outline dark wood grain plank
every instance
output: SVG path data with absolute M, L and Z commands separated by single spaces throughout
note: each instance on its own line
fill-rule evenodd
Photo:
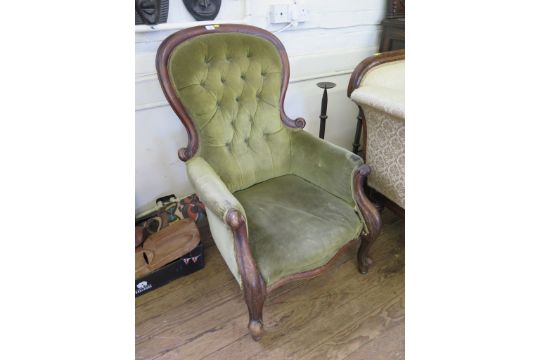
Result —
M 368 343 L 357 350 L 349 354 L 345 359 L 348 360 L 367 359 L 374 360 L 401 360 L 405 359 L 405 321 L 399 321 L 394 326 L 386 328 L 385 331 Z

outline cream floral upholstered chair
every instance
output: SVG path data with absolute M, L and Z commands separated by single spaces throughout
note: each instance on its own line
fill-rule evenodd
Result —
M 248 328 L 253 338 L 258 340 L 263 333 L 262 310 L 267 293 L 289 281 L 315 276 L 327 268 L 341 250 L 360 241 L 358 252 L 359 272 L 367 273 L 369 262 L 367 253 L 380 230 L 380 216 L 363 191 L 363 184 L 370 170 L 357 155 L 317 138 L 302 130 L 305 125 L 304 118 L 291 119 L 286 116 L 283 105 L 289 77 L 289 62 L 284 47 L 274 35 L 262 29 L 244 25 L 195 26 L 172 34 L 159 47 L 156 62 L 159 79 L 166 98 L 187 130 L 189 140 L 187 147 L 179 150 L 179 158 L 186 162 L 188 176 L 206 208 L 212 236 L 225 262 L 242 289 L 249 314 Z
M 368 181 L 369 186 L 381 195 L 384 202 L 390 208 L 404 214 L 405 204 L 405 108 L 404 103 L 405 65 L 405 54 L 404 49 L 377 54 L 366 59 L 358 65 L 351 76 L 348 89 L 348 96 L 358 105 L 363 123 L 363 150 L 361 154 L 365 161 L 369 163 L 373 171 Z

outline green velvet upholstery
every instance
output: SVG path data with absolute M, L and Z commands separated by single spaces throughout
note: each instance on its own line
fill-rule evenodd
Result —
M 190 159 L 187 163 L 187 173 L 191 183 L 194 185 L 196 192 L 201 200 L 205 205 L 211 232 L 215 243 L 229 268 L 237 280 L 241 285 L 241 278 L 235 256 L 234 248 L 234 240 L 232 232 L 225 221 L 225 216 L 228 210 L 235 209 L 239 211 L 245 216 L 245 212 L 242 206 L 229 190 L 211 166 L 201 157 L 199 156 Z
M 289 172 L 290 145 L 290 135 L 281 122 L 280 118 L 279 101 L 282 66 L 278 51 L 271 42 L 255 36 L 237 33 L 221 33 L 204 35 L 188 40 L 178 46 L 171 55 L 169 63 L 169 74 L 178 96 L 194 123 L 200 139 L 199 155 L 205 158 L 232 191 L 239 190 L 272 177 L 283 175 Z
M 288 275 L 320 267 L 326 263 L 349 241 L 356 238 L 363 226 L 359 218 L 346 201 L 295 175 L 286 175 L 271 179 L 234 194 L 243 205 L 249 220 L 249 238 L 252 251 L 260 272 L 268 285 Z
M 361 157 L 340 147 L 313 136 L 306 132 L 302 131 L 292 132 L 292 145 L 291 172 L 306 179 L 322 188 L 345 201 L 351 206 L 356 206 L 352 193 L 352 174 L 355 168 L 361 165 L 363 162 Z
M 187 171 L 189 179 L 194 186 L 199 197 L 203 202 L 207 208 L 209 208 L 221 219 L 225 222 L 225 215 L 229 209 L 236 209 L 245 215 L 242 205 L 238 201 L 231 193 L 228 187 L 216 173 L 211 165 L 209 165 L 203 157 L 198 156 L 191 159 L 187 162 Z
M 199 149 L 186 164 L 189 178 L 206 207 L 213 237 L 219 250 L 236 279 L 242 285 L 235 254 L 235 245 L 232 233 L 225 220 L 228 209 L 237 209 L 246 217 L 249 240 L 259 270 L 268 286 L 287 275 L 319 267 L 332 258 L 340 247 L 360 234 L 364 223 L 356 210 L 352 190 L 352 172 L 362 162 L 361 158 L 339 147 L 319 139 L 302 130 L 285 127 L 280 118 L 280 88 L 282 80 L 282 64 L 278 51 L 272 43 L 261 37 L 240 33 L 215 33 L 197 36 L 180 43 L 171 54 L 168 65 L 169 76 L 179 99 L 193 122 L 199 138 Z

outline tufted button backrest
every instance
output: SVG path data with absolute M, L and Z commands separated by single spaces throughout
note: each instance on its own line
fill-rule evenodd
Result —
M 199 35 L 183 42 L 172 51 L 168 64 L 168 72 L 178 98 L 193 122 L 198 133 L 200 145 L 196 155 L 205 158 L 220 176 L 232 192 L 236 191 L 273 177 L 284 175 L 290 171 L 290 132 L 283 126 L 280 116 L 280 93 L 282 78 L 282 63 L 277 49 L 270 41 L 254 35 L 230 32 Z

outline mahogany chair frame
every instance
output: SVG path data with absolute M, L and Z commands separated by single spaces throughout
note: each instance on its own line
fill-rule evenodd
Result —
M 380 232 L 381 220 L 379 212 L 364 192 L 364 185 L 367 177 L 371 171 L 368 165 L 362 164 L 355 169 L 353 175 L 353 186 L 354 198 L 365 222 L 366 226 L 359 237 L 350 241 L 339 250 L 330 261 L 321 267 L 287 276 L 268 287 L 258 269 L 250 247 L 246 225 L 246 220 L 238 209 L 229 209 L 225 217 L 226 222 L 231 229 L 234 237 L 234 241 L 236 260 L 242 281 L 242 288 L 249 315 L 248 329 L 255 340 L 259 340 L 263 333 L 263 326 L 262 317 L 263 305 L 268 293 L 289 282 L 313 277 L 318 275 L 331 267 L 341 254 L 355 243 L 360 242 L 357 253 L 358 269 L 363 275 L 367 273 L 371 261 L 368 257 L 368 253 L 374 241 Z M 186 147 L 179 149 L 178 155 L 181 160 L 187 161 L 196 154 L 199 144 L 197 132 L 193 122 L 179 99 L 176 95 L 167 69 L 170 56 L 175 47 L 189 39 L 202 35 L 220 33 L 242 33 L 261 37 L 271 42 L 277 48 L 282 64 L 282 80 L 280 94 L 280 117 L 286 127 L 304 129 L 306 123 L 303 118 L 291 119 L 285 114 L 283 105 L 288 85 L 290 73 L 288 56 L 283 45 L 277 37 L 268 31 L 248 25 L 223 24 L 218 27 L 208 28 L 204 26 L 199 26 L 182 30 L 171 35 L 163 41 L 158 50 L 156 58 L 156 65 L 158 77 L 163 91 L 167 100 L 185 127 L 188 135 L 188 143 Z
M 353 91 L 359 87 L 363 79 L 368 72 L 375 67 L 382 64 L 395 61 L 405 60 L 405 49 L 396 50 L 378 53 L 365 59 L 356 66 L 350 78 L 347 90 L 347 96 L 350 98 Z M 400 206 L 382 194 L 370 187 L 368 182 L 367 185 L 369 198 L 375 203 L 379 210 L 381 210 L 386 207 L 399 216 L 405 218 L 405 209 Z M 367 155 L 367 129 L 364 112 L 361 106 L 358 104 L 359 113 L 357 118 L 358 122 L 356 132 L 361 134 L 363 147 L 360 151 L 360 155 L 366 163 L 368 162 Z

